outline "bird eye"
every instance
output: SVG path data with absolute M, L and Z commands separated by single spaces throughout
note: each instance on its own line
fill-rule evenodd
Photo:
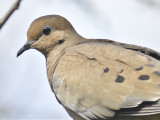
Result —
M 44 35 L 48 35 L 52 32 L 52 28 L 49 26 L 44 26 L 42 32 Z

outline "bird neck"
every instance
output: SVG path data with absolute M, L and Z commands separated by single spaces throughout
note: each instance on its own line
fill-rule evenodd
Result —
M 66 42 L 65 42 L 61 45 L 54 47 L 46 56 L 45 54 L 46 62 L 47 70 L 47 74 L 50 85 L 53 91 L 53 83 L 52 85 L 53 76 L 55 69 L 58 63 L 61 58 L 65 53 L 66 49 L 70 47 L 78 44 L 85 41 L 85 38 L 84 38 L 79 35 L 72 36 L 74 35 L 70 36 L 72 37 L 68 36 L 65 38 L 67 38 Z
M 56 50 L 52 50 L 46 58 L 46 63 L 47 71 L 47 75 L 49 82 L 50 85 L 52 90 L 53 90 L 53 83 L 52 85 L 53 74 L 57 65 L 57 64 L 62 56 L 63 56 L 65 50 L 58 51 Z

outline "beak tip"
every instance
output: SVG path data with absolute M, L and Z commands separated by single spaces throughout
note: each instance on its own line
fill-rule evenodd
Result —
M 25 50 L 21 49 L 17 52 L 17 56 L 15 57 L 19 57 L 24 51 Z
M 16 57 L 18 58 L 19 56 L 18 52 Z
M 25 51 L 31 48 L 31 45 L 35 42 L 32 41 L 30 41 L 26 43 L 17 53 L 17 57 L 18 57 Z

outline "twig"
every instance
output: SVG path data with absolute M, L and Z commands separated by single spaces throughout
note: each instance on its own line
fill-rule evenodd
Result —
M 6 22 L 15 10 L 18 9 L 19 5 L 21 1 L 22 0 L 17 0 L 12 6 L 4 17 L 4 19 L 3 17 L 0 21 L 0 30 L 2 27 Z

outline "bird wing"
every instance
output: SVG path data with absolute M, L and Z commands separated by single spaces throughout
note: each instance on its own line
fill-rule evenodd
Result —
M 99 118 L 106 118 L 115 116 L 115 114 L 120 115 L 142 115 L 160 113 L 160 102 L 158 101 L 160 98 L 160 62 L 156 59 L 148 55 L 142 53 L 138 51 L 127 49 L 118 45 L 110 43 L 90 42 L 86 43 L 80 44 L 67 48 L 65 54 L 61 58 L 59 62 L 56 67 L 53 77 L 52 83 L 55 90 L 56 95 L 59 101 L 66 107 L 74 112 L 78 115 L 87 120 Z

